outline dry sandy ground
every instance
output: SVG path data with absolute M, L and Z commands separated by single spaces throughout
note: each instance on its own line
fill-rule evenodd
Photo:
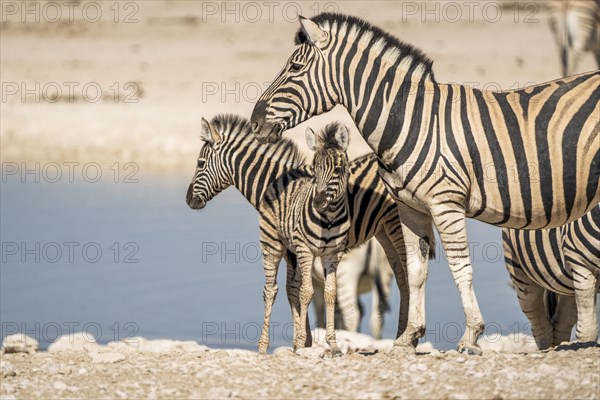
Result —
M 2 354 L 0 361 L 0 397 L 4 399 L 17 398 L 303 398 L 376 399 L 399 398 L 499 399 L 506 398 L 598 399 L 600 394 L 600 347 L 574 344 L 560 346 L 549 351 L 524 354 L 501 354 L 488 350 L 481 356 L 462 356 L 455 351 L 441 352 L 435 350 L 409 355 L 390 352 L 388 347 L 377 350 L 372 347 L 350 346 L 350 351 L 340 358 L 331 359 L 318 345 L 300 355 L 295 355 L 287 348 L 276 349 L 273 355 L 259 356 L 254 352 L 243 350 L 211 350 L 195 343 L 134 338 L 135 345 L 121 342 L 100 346 L 94 343 L 70 340 L 50 348 L 45 352 Z

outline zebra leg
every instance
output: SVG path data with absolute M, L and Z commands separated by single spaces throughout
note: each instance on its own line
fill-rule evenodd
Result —
M 322 282 L 320 279 L 314 278 L 317 272 L 313 271 L 313 288 L 314 290 L 313 303 L 315 310 L 317 325 L 317 327 L 321 328 L 325 328 L 325 313 L 324 290 L 324 279 Z M 319 259 L 315 257 L 314 267 L 315 271 L 318 267 L 322 272 L 322 265 Z
M 575 292 L 575 299 L 577 306 L 577 320 L 576 337 L 579 342 L 596 342 L 598 339 L 598 323 L 595 310 L 596 304 L 596 279 L 592 273 L 588 269 L 577 264 L 572 266 L 573 277 Z
M 332 354 L 332 358 L 343 355 L 337 344 L 335 329 L 335 305 L 337 297 L 336 288 L 337 284 L 336 279 L 336 272 L 339 261 L 343 253 L 340 253 L 334 256 L 335 258 L 325 260 L 325 299 L 327 311 L 326 314 L 327 319 L 326 326 L 326 340 L 330 347 Z
M 373 264 L 374 275 L 373 280 L 373 303 L 371 323 L 371 331 L 374 338 L 378 340 L 382 338 L 382 332 L 385 312 L 389 310 L 389 303 L 390 289 L 392 277 L 392 272 L 384 257 L 382 257 L 382 249 L 378 247 L 375 243 L 371 244 L 373 250 L 369 262 Z
M 477 344 L 477 340 L 484 330 L 484 322 L 472 284 L 472 277 L 473 273 L 467 237 L 465 216 L 463 211 L 445 209 L 434 212 L 434 220 L 446 253 L 449 265 L 454 281 L 458 288 L 460 294 L 466 321 L 466 330 L 458 345 L 458 351 L 463 353 L 479 355 L 482 351 Z
M 300 321 L 307 321 L 307 311 L 313 296 L 312 271 L 313 267 L 313 263 L 315 259 L 309 249 L 303 247 L 299 247 L 296 252 L 297 256 L 301 280 L 300 291 Z M 308 330 L 306 324 L 300 323 L 298 327 L 298 332 L 294 346 L 294 351 L 300 348 L 303 348 L 307 340 Z
M 577 308 L 574 296 L 558 295 L 558 303 L 555 314 L 552 320 L 553 333 L 552 346 L 560 345 L 561 343 L 570 341 L 572 329 L 577 321 Z
M 523 268 L 516 260 L 513 253 L 511 244 L 505 230 L 503 236 L 506 266 L 516 291 L 520 307 L 522 311 L 531 324 L 531 331 L 539 350 L 544 350 L 548 348 L 552 345 L 553 328 L 551 324 L 544 305 L 544 289 L 532 280 L 525 272 Z
M 355 264 L 356 257 L 346 257 L 346 259 L 342 259 L 339 265 L 336 267 L 339 273 L 336 272 L 337 276 L 337 286 L 336 290 L 339 310 L 342 316 L 343 324 L 338 326 L 338 329 L 344 329 L 353 332 L 357 332 L 360 325 L 361 316 L 360 307 L 358 303 L 358 286 L 363 267 Z M 358 249 L 347 256 L 353 256 L 360 255 L 355 252 L 361 252 L 360 256 L 364 254 L 363 249 Z M 365 257 L 361 257 L 360 263 L 366 262 Z
M 298 270 L 296 255 L 288 250 L 285 257 L 287 266 L 286 290 L 291 309 L 294 326 L 294 344 L 296 341 L 296 336 L 299 330 L 298 326 L 303 322 L 300 319 L 300 308 L 299 291 L 300 281 L 299 276 L 300 274 Z M 308 330 L 307 334 L 307 338 L 305 342 L 306 347 L 312 347 L 312 336 L 310 333 L 310 327 L 309 318 L 307 314 L 306 325 Z
M 429 242 L 428 238 L 431 233 L 431 216 L 418 212 L 402 203 L 398 203 L 405 249 L 407 277 L 409 292 L 409 305 L 407 325 L 402 334 L 394 341 L 394 345 L 407 349 L 415 350 L 419 338 L 423 337 L 425 333 L 425 286 L 428 270 Z
M 399 234 L 397 240 L 391 240 L 391 235 L 387 233 L 377 234 L 377 239 L 383 248 L 389 263 L 393 271 L 400 294 L 400 306 L 397 333 L 396 338 L 400 337 L 404 332 L 406 328 L 408 320 L 409 302 L 409 291 L 407 279 L 406 264 L 406 251 L 402 234 L 402 230 L 395 228 Z
M 269 344 L 269 335 L 270 319 L 273 305 L 277 294 L 278 288 L 276 282 L 279 264 L 283 256 L 284 248 L 282 243 L 271 240 L 265 241 L 261 239 L 261 244 L 263 255 L 263 259 L 265 278 L 265 284 L 263 292 L 263 298 L 265 305 L 265 309 L 263 325 L 261 336 L 259 340 L 259 354 L 266 354 Z

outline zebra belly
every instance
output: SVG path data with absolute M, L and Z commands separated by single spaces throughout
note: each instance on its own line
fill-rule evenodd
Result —
M 534 282 L 545 289 L 561 294 L 570 296 L 574 295 L 573 274 L 571 269 L 565 262 L 562 236 L 556 229 L 550 230 L 529 231 L 523 230 L 505 229 L 512 249 L 511 254 L 504 254 L 508 258 L 512 258 L 513 262 Z

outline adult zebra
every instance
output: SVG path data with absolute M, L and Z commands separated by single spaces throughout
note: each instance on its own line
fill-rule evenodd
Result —
M 402 210 L 417 209 L 421 217 L 402 221 L 405 242 L 413 247 L 425 235 L 422 228 L 434 221 L 446 251 L 451 272 L 460 292 L 468 328 L 458 344 L 459 351 L 478 354 L 480 350 L 476 342 L 485 326 L 472 286 L 472 272 L 466 235 L 465 216 L 499 226 L 523 229 L 552 228 L 579 218 L 600 201 L 599 98 L 600 71 L 567 78 L 519 90 L 498 92 L 480 90 L 457 84 L 440 84 L 435 81 L 431 62 L 419 51 L 360 19 L 339 14 L 323 13 L 309 20 L 301 18 L 296 40 L 299 46 L 255 106 L 251 120 L 253 130 L 259 140 L 276 142 L 284 131 L 341 103 L 348 110 L 360 132 L 380 160 L 380 173 Z M 408 328 L 394 343 L 400 346 L 410 346 L 414 339 L 423 336 L 425 329 L 423 289 L 426 273 L 421 267 L 427 248 L 422 254 L 407 253 L 410 300 Z
M 262 145 L 255 140 L 248 119 L 233 115 L 218 115 L 210 121 L 202 120 L 201 138 L 204 142 L 198 156 L 196 169 L 186 195 L 186 202 L 192 209 L 201 209 L 213 198 L 228 187 L 233 186 L 258 210 L 268 187 L 282 175 L 291 173 L 308 174 L 304 159 L 292 141 L 284 140 L 273 146 Z M 407 322 L 409 301 L 404 267 L 405 249 L 400 223 L 401 218 L 394 203 L 377 171 L 377 162 L 374 155 L 368 154 L 350 162 L 350 175 L 348 183 L 348 194 L 352 226 L 349 239 L 348 248 L 361 245 L 374 237 L 382 246 L 396 278 L 401 298 L 398 332 L 404 331 Z M 293 252 L 287 251 L 285 258 L 288 266 L 286 288 L 294 321 L 294 347 L 299 348 L 311 343 L 307 321 L 300 321 L 297 296 L 300 282 L 295 278 L 297 260 Z M 430 224 L 429 246 L 433 246 L 434 235 Z M 300 334 L 305 329 L 306 338 Z
M 589 51 L 593 53 L 600 69 L 600 0 L 562 0 L 550 2 L 550 26 L 555 38 L 559 51 L 563 76 L 571 75 L 576 72 L 579 60 L 581 56 L 584 52 Z
M 573 326 L 577 321 L 576 338 L 580 341 L 589 342 L 598 341 L 598 324 L 596 316 L 596 294 L 600 289 L 600 204 L 578 220 L 556 228 L 543 230 L 525 230 L 503 229 L 503 237 L 506 265 L 517 293 L 521 309 L 530 321 L 533 335 L 539 348 L 544 349 L 570 339 Z M 559 293 L 557 309 L 553 310 L 547 305 L 543 306 L 544 301 L 552 293 Z

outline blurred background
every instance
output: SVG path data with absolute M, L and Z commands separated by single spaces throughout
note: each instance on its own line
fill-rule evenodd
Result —
M 515 89 L 561 77 L 558 50 L 548 23 L 548 2 L 538 1 L 300 1 L 239 2 L 183 1 L 91 1 L 59 2 L 1 1 L 0 64 L 2 92 L 0 128 L 2 171 L 0 202 L 2 257 L 0 271 L 0 319 L 3 337 L 19 331 L 36 337 L 44 347 L 61 335 L 84 330 L 102 343 L 134 336 L 194 340 L 216 347 L 256 348 L 263 311 L 262 295 L 263 275 L 259 254 L 257 213 L 235 189 L 225 191 L 200 212 L 190 211 L 184 200 L 200 146 L 200 119 L 220 113 L 236 113 L 249 117 L 255 102 L 291 54 L 299 14 L 310 17 L 325 10 L 357 15 L 423 50 L 433 61 L 438 82 L 456 82 L 489 89 Z M 469 232 L 474 265 L 474 284 L 490 335 L 530 331 L 520 310 L 504 266 L 499 229 L 470 221 Z M 454 348 L 464 329 L 463 307 L 439 246 L 437 258 L 431 263 L 427 291 L 427 339 L 440 349 Z M 272 346 L 291 344 L 292 325 L 284 289 L 284 276 L 280 272 L 280 291 L 272 319 Z M 383 338 L 395 337 L 399 301 L 398 291 L 394 287 Z M 338 108 L 307 123 L 315 129 L 333 119 L 354 127 L 344 108 Z M 353 128 L 350 153 L 353 157 L 370 151 Z M 580 72 L 597 69 L 592 55 L 586 53 L 579 66 Z M 304 123 L 289 134 L 304 150 Z M 361 326 L 368 333 L 368 314 Z M 363 302 L 370 311 L 368 295 Z

